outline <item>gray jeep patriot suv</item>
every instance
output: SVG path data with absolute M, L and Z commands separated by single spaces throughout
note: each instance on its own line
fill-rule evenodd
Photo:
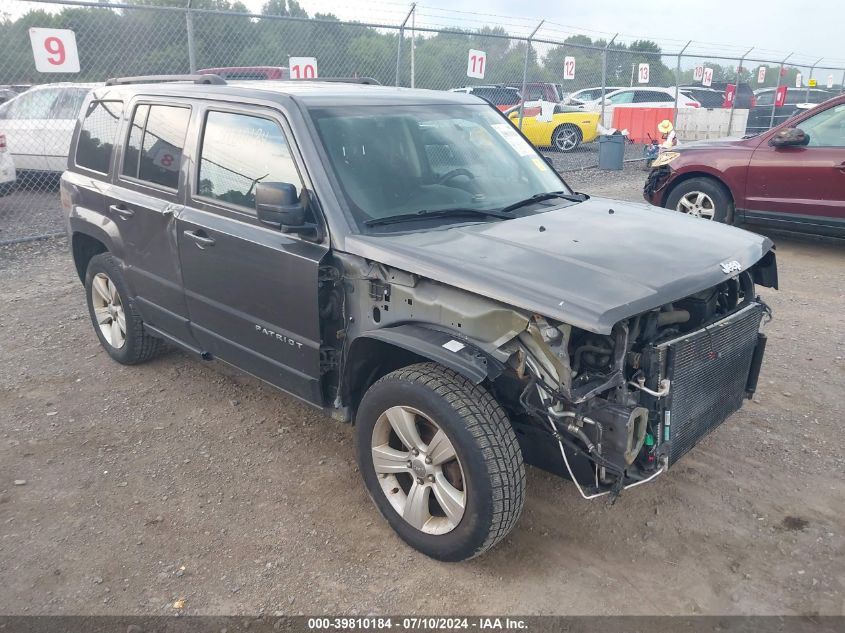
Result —
M 431 557 L 452 562 L 478 555 L 502 540 L 517 522 L 524 501 L 525 461 L 571 479 L 584 499 L 615 495 L 664 473 L 706 434 L 727 419 L 755 389 L 766 340 L 758 331 L 767 309 L 754 286 L 778 286 L 772 241 L 749 232 L 648 206 L 595 198 L 573 192 L 509 121 L 494 108 L 471 95 L 334 82 L 231 82 L 207 76 L 113 80 L 89 93 L 80 115 L 60 192 L 73 254 L 96 334 L 113 359 L 126 365 L 148 360 L 167 343 L 204 359 L 221 359 L 354 426 L 360 472 L 375 505 L 403 540 Z

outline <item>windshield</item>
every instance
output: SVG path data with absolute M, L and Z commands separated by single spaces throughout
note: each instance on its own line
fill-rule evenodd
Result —
M 415 106 L 371 106 L 324 108 L 310 110 L 322 143 L 353 219 L 359 228 L 384 225 L 376 220 L 406 215 L 413 216 L 428 226 L 458 221 L 501 221 L 499 216 L 473 212 L 500 210 L 540 194 L 569 191 L 559 177 L 510 123 L 487 105 L 419 105 Z M 512 215 L 544 211 L 553 203 L 539 201 L 512 211 Z M 448 214 L 455 209 L 454 218 Z

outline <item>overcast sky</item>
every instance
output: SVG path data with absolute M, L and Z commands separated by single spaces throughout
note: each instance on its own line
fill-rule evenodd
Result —
M 689 40 L 718 46 L 693 45 L 690 49 L 740 55 L 753 45 L 767 57 L 783 57 L 794 51 L 798 62 L 810 63 L 823 56 L 842 65 L 845 61 L 842 26 L 845 21 L 845 3 L 841 0 L 813 0 L 802 2 L 794 0 L 656 0 L 617 0 L 542 2 L 502 0 L 424 0 L 419 3 L 418 24 L 462 26 L 472 28 L 491 23 L 499 23 L 511 32 L 528 33 L 544 17 L 550 24 L 539 31 L 553 40 L 579 31 L 594 37 L 610 37 L 615 33 L 658 40 L 666 51 L 678 50 Z M 383 0 L 299 0 L 310 16 L 317 12 L 331 12 L 344 19 L 395 23 L 403 18 L 411 3 Z M 246 0 L 250 8 L 261 6 L 263 0 Z

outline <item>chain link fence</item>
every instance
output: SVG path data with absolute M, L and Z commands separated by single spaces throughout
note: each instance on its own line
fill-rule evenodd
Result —
M 446 25 L 437 10 L 412 5 L 384 11 L 384 21 L 343 22 L 330 15 L 308 15 L 295 1 L 268 0 L 259 13 L 248 13 L 241 4 L 197 0 L 178 6 L 61 0 L 57 2 L 0 0 L 0 101 L 0 194 L 0 244 L 61 233 L 57 184 L 66 160 L 77 113 L 87 90 L 111 77 L 187 73 L 216 68 L 239 80 L 272 76 L 291 80 L 315 71 L 319 77 L 369 77 L 383 84 L 438 90 L 465 90 L 486 99 L 503 111 L 513 108 L 511 118 L 551 159 L 560 172 L 596 167 L 598 154 L 595 136 L 598 125 L 624 127 L 633 108 L 648 107 L 675 122 L 680 141 L 758 132 L 784 121 L 798 109 L 843 92 L 844 65 L 792 55 L 780 57 L 737 48 L 735 53 L 715 52 L 703 44 L 676 42 L 669 53 L 655 41 L 620 37 L 595 38 L 543 21 L 469 14 Z M 643 158 L 643 144 L 659 136 L 656 129 L 640 129 L 626 147 L 626 160 Z M 74 42 L 37 29 L 72 30 Z M 785 105 L 775 106 L 775 93 L 786 87 Z

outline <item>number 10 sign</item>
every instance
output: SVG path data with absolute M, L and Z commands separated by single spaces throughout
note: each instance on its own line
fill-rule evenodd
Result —
M 80 73 L 80 66 L 74 31 L 65 29 L 30 28 L 29 31 L 36 69 L 40 73 Z

